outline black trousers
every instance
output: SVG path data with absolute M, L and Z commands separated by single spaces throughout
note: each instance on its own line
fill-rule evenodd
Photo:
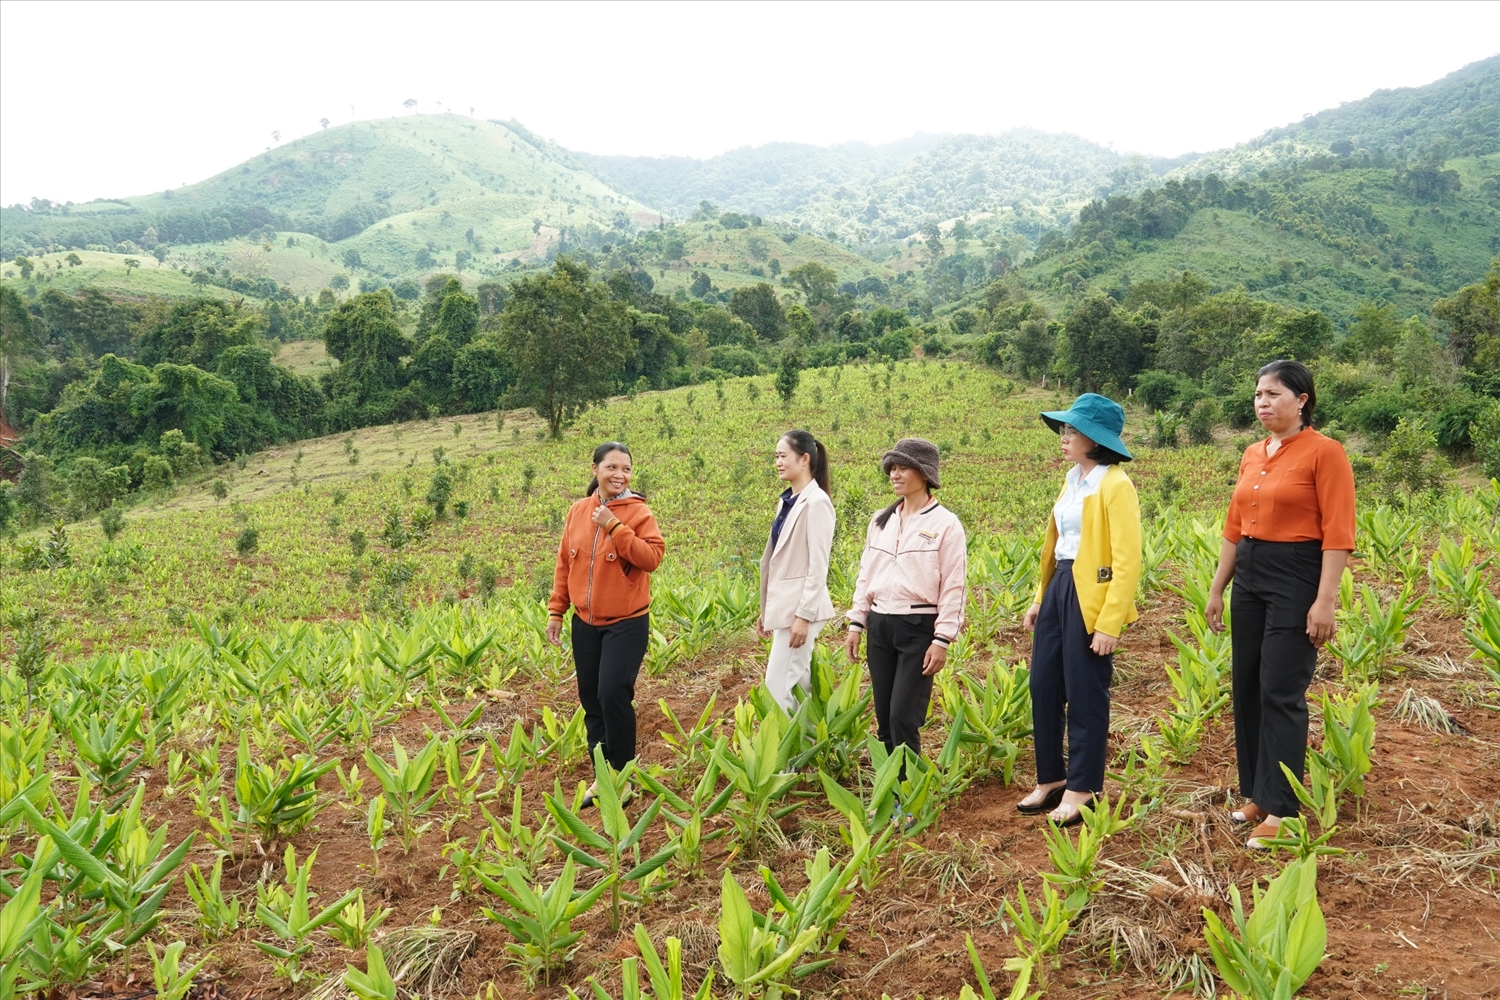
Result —
M 1269 542 L 1245 538 L 1237 544 L 1235 573 L 1230 601 L 1233 660 L 1232 691 L 1240 792 L 1273 816 L 1298 816 L 1299 803 L 1278 764 L 1285 762 L 1299 781 L 1303 777 L 1308 731 L 1307 689 L 1315 671 L 1317 650 L 1306 634 L 1306 617 L 1317 596 L 1322 564 L 1321 542 Z
M 920 729 L 926 722 L 934 680 L 922 673 L 924 659 L 935 633 L 936 614 L 888 615 L 871 612 L 867 624 L 867 656 L 879 737 L 889 752 L 898 744 L 906 744 L 916 753 L 920 753 Z
M 649 613 L 603 626 L 590 625 L 575 615 L 570 629 L 579 698 L 584 710 L 590 757 L 597 745 L 603 744 L 605 759 L 618 771 L 636 756 L 636 716 L 633 703 L 635 682 L 649 644 Z
M 1112 656 L 1099 656 L 1091 650 L 1092 635 L 1086 629 L 1072 573 L 1073 560 L 1059 560 L 1045 592 L 1035 628 L 1029 685 L 1031 694 L 1038 784 L 1048 784 L 1066 779 L 1068 791 L 1099 793 L 1103 791 L 1108 747 Z M 1064 765 L 1063 736 L 1065 726 L 1068 743 L 1067 761 Z

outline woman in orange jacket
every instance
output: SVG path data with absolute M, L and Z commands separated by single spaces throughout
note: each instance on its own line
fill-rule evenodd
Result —
M 658 524 L 642 496 L 631 492 L 632 462 L 628 446 L 612 440 L 597 447 L 591 465 L 594 477 L 584 498 L 574 503 L 568 513 L 558 552 L 549 609 L 547 641 L 559 647 L 563 620 L 570 606 L 574 611 L 570 635 L 579 695 L 584 711 L 589 749 L 602 744 L 606 761 L 618 771 L 636 756 L 636 717 L 633 703 L 635 682 L 649 643 L 650 573 L 660 565 L 666 548 Z M 584 805 L 592 805 L 594 789 L 590 787 Z

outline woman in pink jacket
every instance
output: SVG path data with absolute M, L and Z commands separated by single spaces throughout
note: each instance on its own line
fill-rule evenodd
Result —
M 860 564 L 845 646 L 850 661 L 857 661 L 862 634 L 868 632 L 868 663 L 880 738 L 889 751 L 901 743 L 920 753 L 920 728 L 926 721 L 935 675 L 945 666 L 948 647 L 962 627 L 967 563 L 965 532 L 957 516 L 933 499 L 932 492 L 940 487 L 938 447 L 918 437 L 900 440 L 881 460 L 897 500 L 872 518 Z

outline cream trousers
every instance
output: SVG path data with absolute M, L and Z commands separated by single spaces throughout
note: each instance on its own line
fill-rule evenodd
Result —
M 799 705 L 794 689 L 799 685 L 806 690 L 810 687 L 811 660 L 816 637 L 825 623 L 815 622 L 808 625 L 807 639 L 801 647 L 793 649 L 790 644 L 791 628 L 773 630 L 773 640 L 766 670 L 765 685 L 776 701 L 789 713 L 794 713 Z

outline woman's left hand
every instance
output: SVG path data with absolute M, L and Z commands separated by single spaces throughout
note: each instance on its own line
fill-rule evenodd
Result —
M 1336 621 L 1334 600 L 1317 599 L 1312 605 L 1307 616 L 1306 631 L 1309 639 L 1316 648 L 1333 639 L 1336 632 Z
M 1118 637 L 1095 631 L 1092 637 L 1091 650 L 1095 655 L 1104 656 L 1111 655 L 1117 650 L 1119 643 Z
M 948 653 L 948 647 L 939 643 L 931 643 L 925 654 L 922 672 L 924 676 L 933 676 L 944 668 Z
M 595 525 L 601 528 L 607 528 L 618 519 L 606 506 L 601 505 L 595 509 L 592 515 L 592 520 Z

